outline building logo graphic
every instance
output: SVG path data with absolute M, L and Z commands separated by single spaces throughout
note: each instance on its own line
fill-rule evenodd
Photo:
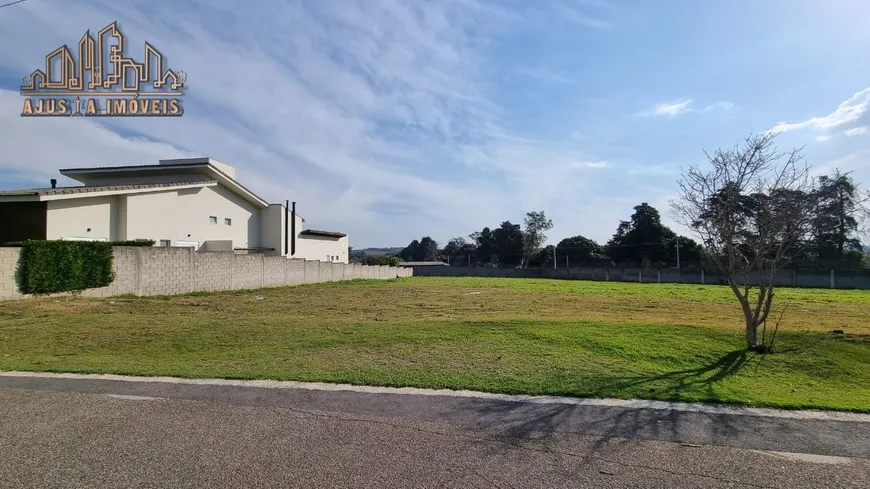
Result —
M 184 72 L 165 68 L 163 56 L 154 46 L 145 41 L 144 60 L 140 63 L 125 55 L 126 40 L 115 21 L 98 32 L 95 38 L 88 29 L 78 44 L 78 58 L 74 56 L 66 44 L 45 56 L 45 71 L 37 69 L 23 79 L 20 94 L 25 97 L 22 113 L 23 117 L 59 116 L 123 117 L 127 116 L 178 117 L 184 115 L 181 102 L 186 76 Z

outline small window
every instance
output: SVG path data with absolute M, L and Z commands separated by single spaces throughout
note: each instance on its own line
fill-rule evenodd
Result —
M 215 216 L 209 216 L 209 220 L 210 224 L 217 224 L 217 217 Z
M 159 242 L 159 246 L 162 247 L 169 247 L 170 245 L 170 240 L 160 240 Z
M 230 226 L 232 225 L 232 221 L 231 218 L 225 218 L 224 221 L 225 225 Z

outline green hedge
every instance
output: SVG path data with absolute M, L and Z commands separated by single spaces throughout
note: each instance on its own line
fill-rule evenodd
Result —
M 379 265 L 396 266 L 400 263 L 400 258 L 395 256 L 378 255 L 376 256 L 366 256 L 364 260 L 363 259 L 363 264 L 368 265 Z
M 146 239 L 137 239 L 135 240 L 111 241 L 107 243 L 111 246 L 140 246 L 147 247 L 154 246 L 156 240 Z
M 51 293 L 73 291 L 106 286 L 110 284 L 114 278 L 112 267 L 113 261 L 112 246 L 107 242 L 88 241 L 38 240 L 31 240 L 21 243 L 21 255 L 18 268 L 18 281 L 23 292 L 29 294 Z

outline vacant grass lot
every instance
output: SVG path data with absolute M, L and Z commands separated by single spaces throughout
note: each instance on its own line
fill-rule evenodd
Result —
M 275 289 L 155 298 L 52 298 L 0 303 L 0 369 L 324 381 L 379 385 L 463 388 L 498 392 L 743 403 L 784 407 L 809 407 L 870 411 L 870 292 L 780 288 L 777 305 L 786 307 L 776 354 L 762 356 L 744 352 L 739 308 L 726 287 L 671 284 L 641 284 L 525 279 L 419 277 L 401 280 L 340 282 Z M 830 334 L 833 329 L 843 329 L 846 335 Z

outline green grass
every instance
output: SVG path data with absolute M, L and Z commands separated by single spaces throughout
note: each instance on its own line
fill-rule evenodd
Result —
M 404 280 L 342 282 L 275 289 L 192 295 L 180 297 L 87 299 L 77 298 L 37 299 L 0 304 L 0 369 L 340 382 L 375 385 L 473 389 L 493 392 L 723 402 L 795 408 L 812 407 L 870 412 L 870 292 L 781 288 L 778 298 L 786 307 L 776 355 L 758 355 L 744 351 L 739 308 L 725 287 L 520 279 L 418 277 Z M 846 335 L 830 335 L 830 329 L 843 329 Z

